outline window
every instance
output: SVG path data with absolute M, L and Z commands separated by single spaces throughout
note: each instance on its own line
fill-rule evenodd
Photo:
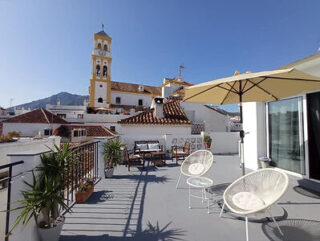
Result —
M 44 135 L 47 136 L 51 136 L 52 134 L 52 129 L 45 129 L 44 131 Z
M 73 132 L 73 137 L 79 137 L 86 136 L 86 132 L 85 129 L 74 129 Z
M 101 83 L 100 85 L 101 89 L 103 86 Z
M 121 98 L 120 97 L 116 97 L 116 104 L 121 104 Z
M 100 65 L 97 65 L 96 68 L 96 75 L 100 75 Z
M 66 114 L 57 114 L 58 117 L 62 118 L 66 118 Z
M 108 51 L 108 47 L 106 43 L 104 46 L 104 50 L 107 51 Z
M 110 126 L 110 130 L 114 132 L 116 131 L 116 127 L 114 126 Z
M 78 113 L 77 118 L 79 118 L 83 119 L 84 115 L 83 114 L 79 114 Z
M 103 103 L 103 98 L 99 97 L 98 99 L 98 103 Z
M 305 173 L 304 143 L 303 141 L 302 98 L 298 97 L 299 98 L 294 98 L 271 102 L 268 103 L 268 127 L 269 141 L 269 155 L 272 161 L 271 165 L 291 171 L 303 174 Z
M 101 49 L 102 45 L 101 47 L 101 43 L 98 43 L 97 48 L 100 49 Z
M 107 65 L 103 66 L 103 76 L 107 76 L 107 66 L 105 66 Z
M 138 105 L 141 106 L 143 106 L 143 99 L 139 99 L 138 101 Z

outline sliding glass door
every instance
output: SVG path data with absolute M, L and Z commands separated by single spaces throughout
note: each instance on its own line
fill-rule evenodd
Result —
M 271 102 L 268 103 L 268 117 L 269 151 L 269 155 L 272 161 L 271 165 L 290 171 L 302 174 L 305 174 L 305 166 L 303 132 L 302 103 L 302 97 L 298 97 L 294 98 Z

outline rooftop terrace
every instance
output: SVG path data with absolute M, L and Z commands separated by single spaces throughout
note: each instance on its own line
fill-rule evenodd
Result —
M 102 179 L 95 187 L 95 191 L 85 204 L 76 204 L 73 209 L 73 213 L 67 214 L 60 241 L 137 240 L 141 241 L 180 240 L 201 241 L 212 240 L 245 240 L 245 221 L 227 212 L 222 218 L 219 217 L 222 195 L 225 188 L 241 175 L 238 156 L 215 156 L 215 162 L 210 170 L 206 175 L 214 180 L 214 186 L 208 190 L 218 202 L 210 204 L 210 214 L 207 213 L 206 205 L 199 200 L 192 199 L 192 209 L 188 209 L 188 187 L 184 178 L 180 183 L 180 188 L 175 188 L 177 178 L 180 170 L 173 162 L 167 161 L 168 165 L 163 167 L 156 167 L 150 166 L 143 171 L 133 167 L 131 173 L 123 166 L 118 167 L 112 179 Z M 263 216 L 257 218 L 249 223 L 249 234 L 250 240 L 300 240 L 320 240 L 320 218 L 319 213 L 320 199 L 308 197 L 295 191 L 294 187 L 298 185 L 296 178 L 290 176 L 290 182 L 288 190 L 277 206 L 274 207 L 273 212 L 285 236 L 282 237 L 271 220 Z

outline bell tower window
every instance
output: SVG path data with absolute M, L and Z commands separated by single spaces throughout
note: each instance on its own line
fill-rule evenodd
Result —
M 100 96 L 98 99 L 98 103 L 103 103 L 103 100 Z
M 107 66 L 103 66 L 103 76 L 107 76 Z
M 121 104 L 121 98 L 120 97 L 116 97 L 116 104 Z
M 102 48 L 101 43 L 98 43 L 97 48 L 100 49 Z
M 96 68 L 96 75 L 100 75 L 100 65 L 97 65 Z
M 108 47 L 106 43 L 104 46 L 104 50 L 107 51 L 108 51 Z

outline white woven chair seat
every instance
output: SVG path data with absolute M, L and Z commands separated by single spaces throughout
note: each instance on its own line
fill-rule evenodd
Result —
M 204 168 L 205 168 L 203 164 L 199 163 L 194 163 L 190 165 L 188 169 L 189 173 L 193 175 L 197 175 L 201 174 L 204 170 Z
M 256 210 L 262 208 L 265 204 L 263 200 L 256 195 L 250 192 L 238 192 L 240 193 L 236 193 L 232 198 L 234 205 L 241 209 L 249 211 L 252 210 Z

